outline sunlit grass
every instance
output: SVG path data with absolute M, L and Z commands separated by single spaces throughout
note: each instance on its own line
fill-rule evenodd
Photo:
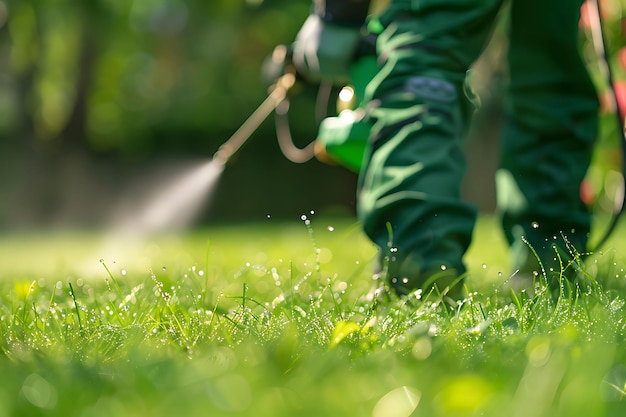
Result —
M 491 218 L 482 219 L 469 255 L 468 297 L 458 304 L 417 293 L 408 298 L 381 303 L 366 299 L 375 250 L 351 220 L 330 220 L 308 216 L 311 221 L 283 224 L 269 220 L 263 224 L 209 228 L 181 236 L 160 236 L 141 241 L 114 241 L 96 234 L 8 236 L 0 241 L 2 267 L 0 283 L 0 416 L 72 415 L 95 416 L 227 415 L 232 416 L 361 416 L 389 417 L 477 415 L 490 416 L 623 416 L 625 411 L 626 358 L 623 260 L 618 240 L 585 262 L 586 275 L 572 294 L 557 300 L 548 293 L 507 292 L 500 284 L 510 277 L 504 247 Z

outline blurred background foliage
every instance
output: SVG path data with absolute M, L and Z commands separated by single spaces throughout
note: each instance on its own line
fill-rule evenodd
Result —
M 276 45 L 290 43 L 309 12 L 310 0 L 0 0 L 0 193 L 0 228 L 41 223 L 88 224 L 98 218 L 98 209 L 115 202 L 124 185 L 138 172 L 144 172 L 156 162 L 209 158 L 268 94 L 260 73 L 262 63 Z M 226 171 L 210 217 L 217 220 L 299 215 L 302 211 L 325 209 L 350 213 L 354 205 L 355 176 L 339 167 L 327 166 L 315 161 L 299 166 L 285 160 L 277 149 L 273 123 L 266 121 Z M 466 193 L 484 212 L 493 209 L 492 172 L 497 162 L 497 141 L 501 112 L 500 98 L 506 78 L 503 56 L 506 50 L 504 31 L 501 26 L 474 72 L 473 85 L 484 103 L 468 144 L 469 167 Z M 290 114 L 294 137 L 303 144 L 315 137 L 317 127 L 311 115 L 316 87 L 310 85 Z M 604 0 L 607 38 L 614 64 L 618 67 L 623 40 L 621 0 Z M 616 129 L 609 104 L 605 103 L 605 121 L 601 141 L 609 151 L 598 160 L 607 161 L 606 155 L 616 155 Z M 583 26 L 584 55 L 593 69 L 597 60 Z M 594 69 L 601 91 L 605 83 Z
M 96 153 L 139 154 L 162 151 L 163 147 L 185 150 L 191 146 L 196 151 L 210 151 L 213 145 L 199 139 L 208 135 L 227 134 L 241 122 L 246 110 L 253 108 L 265 93 L 260 78 L 260 64 L 276 44 L 291 40 L 308 11 L 308 1 L 180 0 L 95 0 L 90 2 L 21 0 L 0 2 L 2 30 L 2 116 L 0 127 L 5 138 L 35 147 L 58 150 L 67 147 L 82 147 Z

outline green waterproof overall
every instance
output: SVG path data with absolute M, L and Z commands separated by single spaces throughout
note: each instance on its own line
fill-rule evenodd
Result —
M 579 188 L 590 162 L 597 126 L 598 102 L 596 92 L 579 53 L 579 19 L 582 0 L 511 0 L 508 9 L 502 9 L 503 0 L 392 0 L 389 6 L 379 17 L 382 29 L 378 37 L 377 52 L 382 68 L 367 88 L 368 113 L 373 126 L 370 147 L 359 181 L 358 215 L 368 236 L 381 248 L 381 271 L 395 290 L 402 294 L 430 284 L 437 279 L 440 290 L 465 272 L 463 257 L 470 243 L 477 214 L 475 208 L 461 200 L 460 190 L 465 171 L 462 143 L 473 110 L 464 93 L 465 73 L 483 50 L 501 9 L 510 12 L 508 65 L 510 80 L 506 94 L 506 117 L 501 148 L 501 166 L 496 177 L 499 210 L 505 235 L 511 247 L 513 268 L 537 268 L 528 245 L 532 246 L 548 271 L 556 266 L 554 245 L 564 248 L 562 233 L 581 254 L 586 248 L 591 218 L 579 195 Z

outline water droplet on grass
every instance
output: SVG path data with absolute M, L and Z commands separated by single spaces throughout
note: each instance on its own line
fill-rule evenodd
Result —
M 125 269 L 122 269 L 120 272 L 121 275 L 124 276 L 128 273 L 127 272 Z
M 533 229 L 538 229 L 540 227 L 538 222 L 532 222 L 531 225 Z
M 335 230 L 334 227 L 329 225 L 328 228 L 327 226 L 328 231 L 333 232 Z

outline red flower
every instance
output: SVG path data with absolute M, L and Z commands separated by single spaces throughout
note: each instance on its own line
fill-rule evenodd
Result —
M 623 121 L 626 116 L 626 80 L 617 80 L 614 84 L 616 97 L 620 115 Z
M 623 121 L 626 117 L 626 80 L 618 80 L 614 82 L 615 93 L 615 97 L 621 118 Z M 600 113 L 610 113 L 616 111 L 615 105 L 615 101 L 613 100 L 612 93 L 608 90 L 599 95 L 600 109 Z
M 598 0 L 600 7 L 602 20 L 616 19 L 621 10 L 621 6 L 616 4 L 615 0 Z M 581 14 L 579 22 L 579 27 L 587 29 L 591 27 L 591 17 L 590 13 L 595 13 L 594 6 L 589 3 L 591 2 L 587 0 L 582 4 L 581 9 Z
M 588 1 L 586 1 L 582 4 L 581 9 L 581 14 L 579 22 L 579 27 L 587 29 L 591 26 L 591 22 L 590 24 L 591 19 L 589 13 L 589 9 L 591 6 Z
M 626 47 L 623 47 L 618 51 L 617 56 L 618 63 L 620 66 L 622 70 L 626 71 Z
M 592 183 L 589 179 L 584 179 L 580 185 L 580 197 L 582 202 L 589 206 L 593 204 L 597 196 L 594 187 Z

